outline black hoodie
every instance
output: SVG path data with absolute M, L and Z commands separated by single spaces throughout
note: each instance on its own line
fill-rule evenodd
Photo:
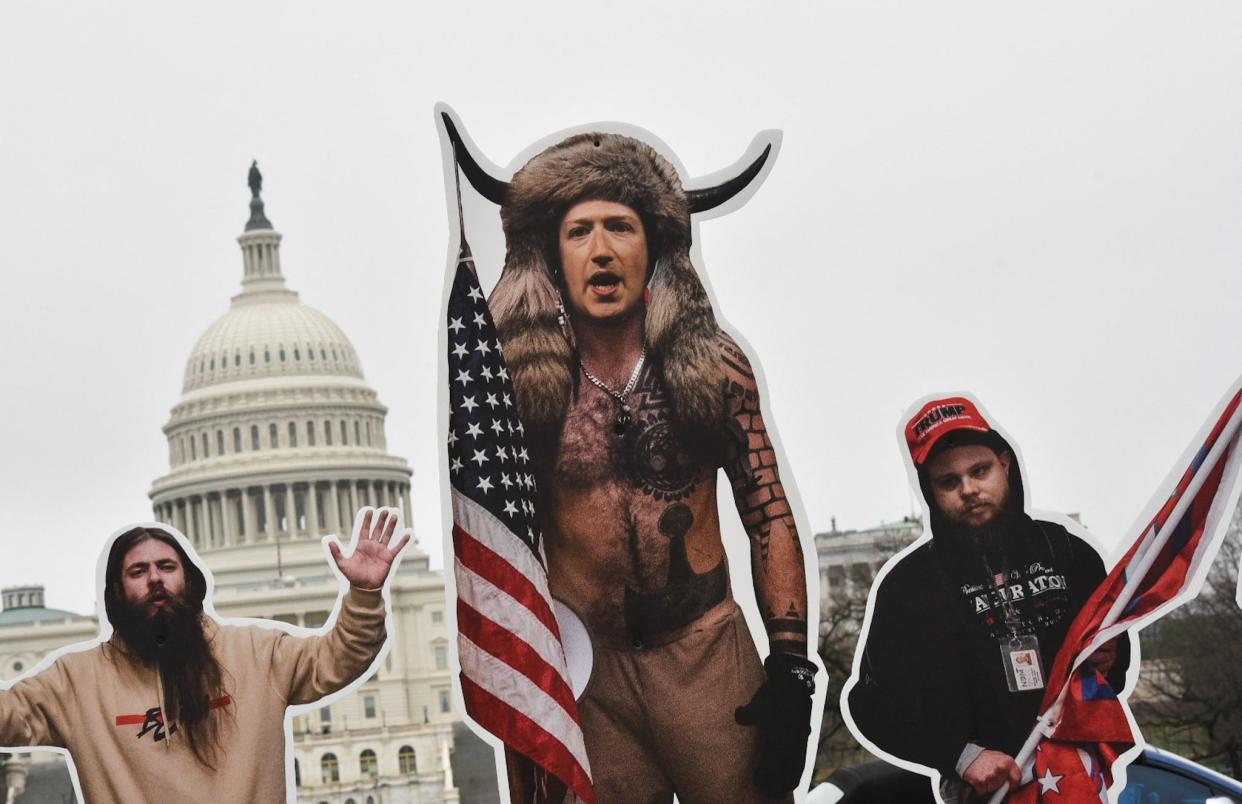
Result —
M 862 733 L 887 753 L 939 770 L 945 777 L 956 777 L 955 765 L 969 742 L 1014 756 L 1032 730 L 1045 690 L 1009 692 L 1000 645 L 1011 633 L 1005 617 L 1006 605 L 1022 621 L 1016 632 L 1037 637 L 1045 681 L 1075 615 L 1106 575 L 1102 560 L 1088 544 L 1054 523 L 1032 520 L 1022 509 L 1024 494 L 1017 459 L 1011 460 L 1008 504 L 995 523 L 982 533 L 952 526 L 940 513 L 921 475 L 924 495 L 928 500 L 932 538 L 893 566 L 877 590 L 858 680 L 849 697 L 849 710 Z M 1129 659 L 1129 639 L 1121 639 L 1118 659 L 1108 676 L 1115 689 L 1121 689 Z M 1003 574 L 1003 591 L 996 588 L 997 574 Z

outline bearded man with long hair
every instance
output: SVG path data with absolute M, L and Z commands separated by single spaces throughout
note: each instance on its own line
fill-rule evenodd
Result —
M 392 540 L 399 520 L 394 511 L 366 512 L 348 558 L 335 540 L 328 544 L 334 561 L 349 585 L 330 631 L 302 639 L 276 627 L 224 625 L 204 612 L 209 582 L 185 538 L 158 527 L 138 526 L 118 535 L 109 547 L 105 567 L 104 610 L 113 630 L 110 637 L 89 645 L 72 646 L 52 662 L 0 692 L 0 746 L 15 747 L 47 746 L 68 750 L 87 802 L 185 801 L 277 801 L 286 799 L 285 709 L 290 705 L 311 703 L 349 685 L 372 665 L 386 640 L 387 607 L 381 591 L 409 535 Z

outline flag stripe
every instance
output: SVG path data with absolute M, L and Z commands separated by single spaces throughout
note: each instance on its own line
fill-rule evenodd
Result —
M 468 496 L 458 493 L 453 495 L 453 507 L 455 524 L 472 535 L 482 544 L 495 553 L 505 556 L 506 560 L 532 582 L 543 596 L 547 594 L 546 569 L 534 552 L 528 549 L 525 542 L 513 533 L 512 529 L 496 517 L 493 513 Z
M 525 607 L 538 622 L 559 639 L 559 630 L 546 593 L 541 593 L 536 584 L 499 554 L 491 550 L 471 533 L 460 527 L 453 527 L 455 553 L 459 561 L 477 575 L 503 591 L 517 603 Z
M 586 750 L 576 723 L 560 704 L 544 690 L 500 660 L 492 656 L 465 637 L 458 640 L 463 657 L 469 657 L 470 664 L 483 672 L 469 675 L 469 680 L 490 695 L 535 722 L 547 738 L 539 738 L 538 743 L 543 749 L 520 750 L 569 782 L 555 767 L 546 764 L 544 751 L 554 756 L 558 750 L 564 750 L 583 768 L 588 767 Z M 487 713 L 489 724 L 506 725 L 507 712 L 488 709 Z
M 544 766 L 559 778 L 566 782 L 575 795 L 584 802 L 594 804 L 595 800 L 589 775 L 571 751 L 531 720 L 521 709 L 511 706 L 464 675 L 461 679 L 463 694 L 469 708 L 496 713 L 496 726 L 492 729 L 505 743 L 524 755 L 533 758 L 537 756 L 545 757 Z
M 458 560 L 455 569 L 460 600 L 501 627 L 506 628 L 516 634 L 535 651 L 543 661 L 554 667 L 563 667 L 565 663 L 565 654 L 560 640 L 546 628 L 542 622 L 532 617 L 528 609 L 519 605 L 505 592 L 474 573 Z
M 489 619 L 462 601 L 458 603 L 458 626 L 462 636 L 522 674 L 550 696 L 568 713 L 576 710 L 576 703 L 570 687 L 562 675 L 533 648 L 510 631 Z

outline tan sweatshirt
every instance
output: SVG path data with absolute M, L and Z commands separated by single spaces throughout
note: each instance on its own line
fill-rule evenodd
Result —
M 208 620 L 207 631 L 224 674 L 225 698 L 218 699 L 209 717 L 222 717 L 220 751 L 214 772 L 200 764 L 178 732 L 170 733 L 158 716 L 162 702 L 157 670 L 140 665 L 111 641 L 63 655 L 47 669 L 0 692 L 0 747 L 51 746 L 68 749 L 88 803 L 209 802 L 216 804 L 286 802 L 284 710 L 290 705 L 313 702 L 348 685 L 368 668 L 385 641 L 385 606 L 380 592 L 350 588 L 334 627 L 325 635 L 300 638 L 274 628 L 220 625 Z

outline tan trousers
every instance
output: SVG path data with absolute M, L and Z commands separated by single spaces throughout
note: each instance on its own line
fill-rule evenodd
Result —
M 587 751 L 599 804 L 668 804 L 675 792 L 681 804 L 751 804 L 767 801 L 752 784 L 758 744 L 756 727 L 742 727 L 734 721 L 734 709 L 749 702 L 766 677 L 739 607 L 730 599 L 711 610 L 682 636 L 666 644 L 634 650 L 595 649 L 592 675 L 579 704 Z

